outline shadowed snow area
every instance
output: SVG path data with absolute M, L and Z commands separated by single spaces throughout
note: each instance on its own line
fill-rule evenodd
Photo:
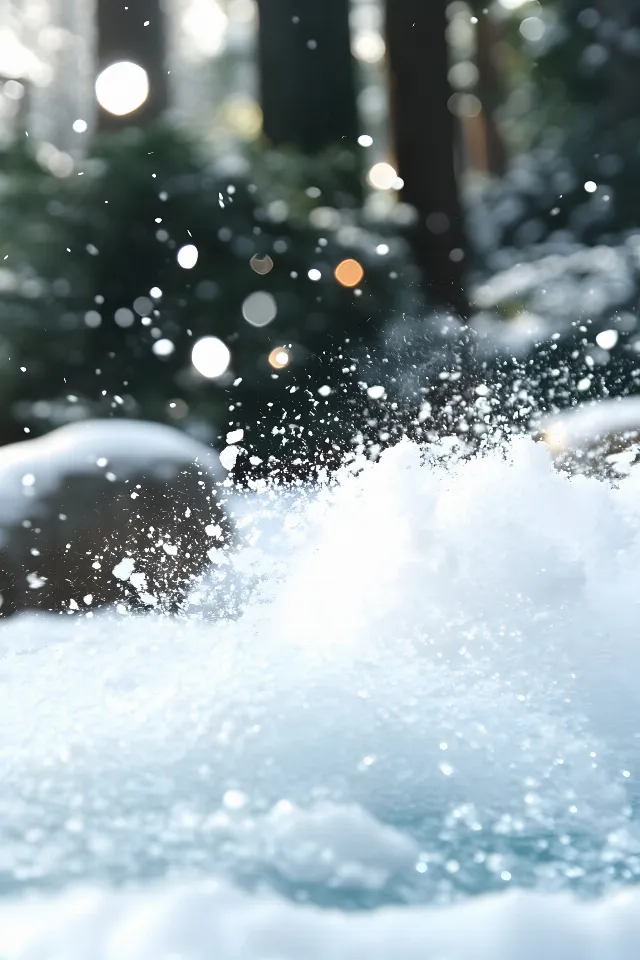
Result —
M 636 820 L 640 750 L 640 694 L 636 677 L 640 590 L 640 481 L 633 472 L 617 489 L 593 479 L 556 474 L 544 447 L 522 438 L 505 450 L 464 461 L 402 442 L 373 465 L 347 468 L 335 484 L 298 494 L 266 489 L 234 501 L 243 543 L 233 558 L 223 558 L 180 619 L 100 613 L 90 618 L 20 616 L 0 628 L 0 955 L 5 960 L 157 960 L 161 958 L 239 960 L 355 957 L 449 960 L 632 960 L 640 934 L 640 825 Z M 597 896 L 597 904 L 580 902 L 579 895 Z

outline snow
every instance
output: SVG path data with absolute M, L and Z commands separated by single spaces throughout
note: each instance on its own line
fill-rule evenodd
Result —
M 474 459 L 461 460 L 403 442 L 373 463 L 347 467 L 338 481 L 310 491 L 271 491 L 236 497 L 234 509 L 243 544 L 234 557 L 212 570 L 208 586 L 192 596 L 191 617 L 121 616 L 102 611 L 89 618 L 21 615 L 0 628 L 0 877 L 0 956 L 7 960 L 143 960 L 353 958 L 456 960 L 633 960 L 640 934 L 640 855 L 637 651 L 640 482 L 633 474 L 615 486 L 555 472 L 544 444 L 523 439 Z
M 548 419 L 543 425 L 542 429 L 552 450 L 580 450 L 608 437 L 619 436 L 628 433 L 640 433 L 640 397 L 629 397 L 600 401 L 589 404 L 584 404 Z
M 575 903 L 565 897 L 545 898 L 530 893 L 479 899 L 454 908 L 436 909 L 422 908 L 386 909 L 372 914 L 345 914 L 292 905 L 268 895 L 251 897 L 221 882 L 189 886 L 170 886 L 147 893 L 110 894 L 93 891 L 77 893 L 39 907 L 39 920 L 34 928 L 34 906 L 14 907 L 0 917 L 6 960 L 34 960 L 58 957 L 68 960 L 178 960 L 262 960 L 276 957 L 280 960 L 363 960 L 446 960 L 614 960 L 635 960 L 640 932 L 640 896 L 625 893 L 597 905 Z
M 40 438 L 4 446 L 0 454 L 0 523 L 14 523 L 22 519 L 25 496 L 45 497 L 59 488 L 63 477 L 95 471 L 107 471 L 106 475 L 126 475 L 142 471 L 161 472 L 174 465 L 197 462 L 213 480 L 220 481 L 227 477 L 216 452 L 177 430 L 160 424 L 130 420 L 86 420 L 67 425 Z

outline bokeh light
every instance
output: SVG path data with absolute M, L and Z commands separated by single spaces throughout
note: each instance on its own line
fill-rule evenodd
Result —
M 376 30 L 362 30 L 356 33 L 352 45 L 352 51 L 356 59 L 366 63 L 373 64 L 377 63 L 384 58 L 386 50 L 385 42 L 381 34 Z
M 147 72 L 139 65 L 129 61 L 120 61 L 111 65 L 101 72 L 96 80 L 95 87 L 96 98 L 103 109 L 115 116 L 122 116 L 132 113 L 141 107 L 147 99 L 149 94 L 149 80 Z
M 173 354 L 175 350 L 175 346 L 173 342 L 166 338 L 161 338 L 153 344 L 152 350 L 155 355 L 159 357 L 167 357 Z
M 250 265 L 252 270 L 259 275 L 266 275 L 273 269 L 274 263 L 271 257 L 267 254 L 263 256 L 260 256 L 256 254 L 250 259 Z
M 291 356 L 289 352 L 285 347 L 279 346 L 272 350 L 269 355 L 269 362 L 273 369 L 277 370 L 281 370 L 288 366 L 291 360 Z
M 204 337 L 196 342 L 192 351 L 192 363 L 197 372 L 202 376 L 209 379 L 215 379 L 221 377 L 227 370 L 231 361 L 231 355 L 227 346 L 218 337 Z
M 386 162 L 379 162 L 374 165 L 369 172 L 368 177 L 370 185 L 376 189 L 388 191 L 397 187 L 398 175 L 394 167 L 390 164 Z
M 364 270 L 361 264 L 357 260 L 349 258 L 340 262 L 335 269 L 334 274 L 336 279 L 342 286 L 350 288 L 355 287 L 360 283 L 364 275 Z
M 228 23 L 228 17 L 216 0 L 190 0 L 183 12 L 181 24 L 185 42 L 185 53 L 191 60 L 215 56 L 223 50 L 226 38 Z
M 245 300 L 242 306 L 242 312 L 245 319 L 248 323 L 255 327 L 262 327 L 267 325 L 273 321 L 277 314 L 277 305 L 274 297 L 269 293 L 262 291 L 258 291 L 249 295 Z

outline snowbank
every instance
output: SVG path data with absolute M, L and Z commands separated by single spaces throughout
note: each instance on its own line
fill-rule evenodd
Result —
M 91 890 L 55 899 L 40 907 L 31 905 L 0 910 L 0 939 L 5 960 L 48 960 L 59 957 L 68 960 L 174 960 L 264 960 L 271 957 L 280 960 L 363 960 L 520 960 L 636 960 L 640 929 L 640 894 L 623 894 L 595 905 L 575 902 L 567 897 L 543 897 L 533 894 L 514 894 L 475 900 L 453 908 L 417 908 L 387 909 L 365 914 L 344 914 L 293 905 L 267 895 L 251 897 L 221 882 L 189 886 L 172 886 L 144 893 L 109 894 Z
M 99 475 L 107 469 L 118 476 L 146 470 L 163 472 L 169 466 L 197 461 L 215 482 L 224 480 L 226 476 L 216 452 L 178 430 L 159 424 L 143 421 L 113 419 L 81 421 L 64 426 L 40 438 L 3 446 L 0 457 L 0 524 L 21 521 L 25 502 L 25 493 L 33 493 L 35 487 L 38 497 L 45 497 L 58 488 L 63 477 L 93 473 Z
M 635 440 L 640 433 L 640 397 L 625 397 L 581 405 L 548 419 L 542 427 L 545 438 L 551 449 L 556 452 L 585 449 L 605 439 L 632 434 Z
M 640 931 L 638 894 L 611 899 L 616 888 L 640 877 L 640 826 L 634 812 L 640 798 L 640 691 L 637 684 L 640 545 L 640 480 L 631 475 L 616 488 L 587 477 L 569 478 L 554 471 L 546 446 L 520 439 L 508 449 L 466 462 L 429 462 L 408 442 L 308 497 L 267 492 L 239 503 L 237 514 L 245 546 L 211 573 L 209 589 L 192 597 L 192 617 L 15 618 L 0 629 L 0 845 L 5 902 L 0 907 L 0 955 L 10 960 L 134 960 L 209 957 L 234 960 L 355 957 L 466 960 L 632 960 Z M 559 891 L 605 897 L 594 905 L 566 899 Z M 26 892 L 39 892 L 45 899 L 18 903 Z

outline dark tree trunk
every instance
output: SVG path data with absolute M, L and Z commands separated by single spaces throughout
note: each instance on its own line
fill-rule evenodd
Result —
M 454 119 L 448 107 L 451 92 L 448 82 L 448 52 L 446 38 L 446 0 L 386 0 L 386 28 L 390 79 L 391 115 L 398 172 L 404 182 L 403 199 L 417 210 L 417 221 L 411 231 L 414 254 L 423 273 L 425 289 L 432 298 L 466 316 L 467 303 L 463 288 L 462 253 L 465 243 L 455 169 L 454 146 Z
M 265 135 L 274 146 L 291 145 L 311 154 L 336 145 L 354 147 L 357 135 L 357 120 L 353 63 L 350 47 L 349 18 L 349 0 L 259 0 L 260 25 L 259 36 L 259 59 L 261 98 Z
M 145 69 L 149 78 L 150 93 L 147 100 L 137 111 L 122 117 L 113 116 L 99 106 L 99 129 L 111 130 L 133 125 L 143 125 L 160 117 L 167 107 L 169 98 L 167 71 L 165 61 L 165 27 L 162 0 L 107 0 L 97 0 L 97 49 L 98 73 L 115 62 L 125 60 L 132 61 Z
M 500 26 L 487 15 L 481 13 L 478 18 L 477 33 L 477 66 L 479 74 L 478 92 L 482 105 L 482 117 L 484 128 L 486 161 L 488 172 L 496 176 L 504 176 L 507 166 L 507 156 L 503 141 L 495 119 L 495 111 L 502 101 L 504 93 L 502 86 L 500 73 L 496 59 L 496 52 L 500 37 Z

